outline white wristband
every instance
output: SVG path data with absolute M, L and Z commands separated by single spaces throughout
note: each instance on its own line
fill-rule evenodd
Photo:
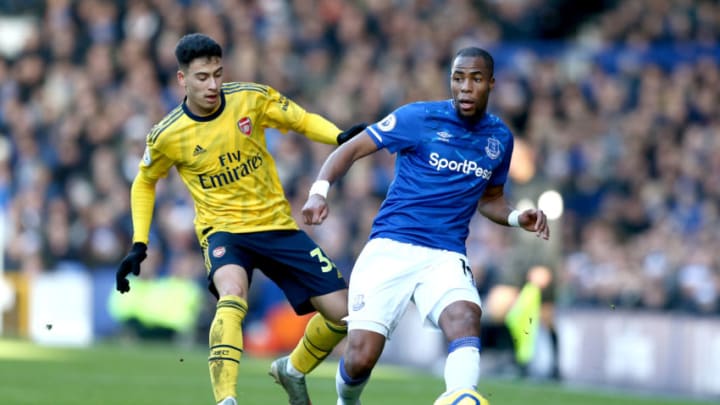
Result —
M 313 183 L 309 191 L 308 197 L 316 193 L 324 198 L 327 198 L 328 193 L 330 184 L 328 180 L 318 180 Z
M 508 216 L 507 221 L 510 226 L 514 227 L 518 227 L 520 226 L 519 221 L 519 217 L 521 213 L 519 210 L 512 210 Z

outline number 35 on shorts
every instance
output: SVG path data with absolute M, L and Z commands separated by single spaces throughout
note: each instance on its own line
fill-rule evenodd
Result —
M 329 258 L 325 256 L 321 249 L 318 247 L 310 251 L 310 255 L 315 258 L 320 262 L 322 272 L 325 273 L 332 271 L 334 269 L 336 270 L 339 278 L 343 277 L 342 276 L 339 270 Z

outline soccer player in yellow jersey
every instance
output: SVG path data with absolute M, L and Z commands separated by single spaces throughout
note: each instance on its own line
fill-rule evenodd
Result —
M 298 315 L 318 310 L 308 323 L 304 336 L 290 355 L 276 360 L 271 367 L 271 375 L 285 388 L 292 405 L 310 404 L 304 376 L 318 365 L 348 332 L 342 317 L 347 316 L 347 284 L 334 264 L 294 221 L 272 157 L 267 148 L 264 129 L 270 127 L 284 131 L 292 130 L 303 134 L 312 140 L 328 144 L 340 144 L 365 128 L 361 123 L 344 132 L 321 116 L 308 112 L 269 86 L 252 83 L 223 83 L 222 49 L 211 37 L 197 33 L 184 36 L 178 43 L 175 52 L 179 67 L 177 77 L 186 94 L 184 101 L 155 126 L 147 137 L 146 148 L 131 188 L 131 209 L 134 232 L 132 249 L 123 260 L 117 272 L 117 289 L 122 293 L 130 290 L 128 274 L 139 275 L 141 261 L 145 259 L 155 199 L 155 183 L 175 167 L 194 200 L 196 216 L 194 222 L 197 236 L 203 249 L 210 290 L 218 299 L 216 311 L 209 333 L 209 371 L 215 402 L 224 405 L 237 405 L 237 384 L 239 363 L 243 350 L 242 323 L 248 309 L 246 300 L 253 269 L 259 268 L 282 289 Z

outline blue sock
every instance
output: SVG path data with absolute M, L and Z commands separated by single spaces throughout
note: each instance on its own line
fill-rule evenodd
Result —
M 344 357 L 341 357 L 336 374 L 336 389 L 338 396 L 338 405 L 354 405 L 358 403 L 361 393 L 369 379 L 371 373 L 354 379 L 349 376 L 345 370 Z

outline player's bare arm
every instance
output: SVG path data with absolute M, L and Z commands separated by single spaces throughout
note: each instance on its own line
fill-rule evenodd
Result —
M 326 182 L 323 190 L 316 192 L 317 188 L 313 187 L 302 210 L 302 214 L 304 219 L 304 223 L 308 225 L 319 225 L 327 218 L 329 211 L 326 199 L 327 193 L 327 187 L 338 179 L 345 175 L 354 162 L 378 150 L 377 146 L 371 138 L 363 131 L 336 149 L 330 154 L 321 168 L 317 178 L 315 184 L 319 184 Z
M 484 192 L 478 204 L 478 211 L 483 215 L 492 221 L 498 224 L 512 226 L 508 220 L 513 209 L 505 198 L 502 185 L 497 186 L 488 186 Z M 545 240 L 549 240 L 550 231 L 546 216 L 542 210 L 532 208 L 520 212 L 517 218 L 517 225 L 529 232 L 535 232 L 537 236 Z

